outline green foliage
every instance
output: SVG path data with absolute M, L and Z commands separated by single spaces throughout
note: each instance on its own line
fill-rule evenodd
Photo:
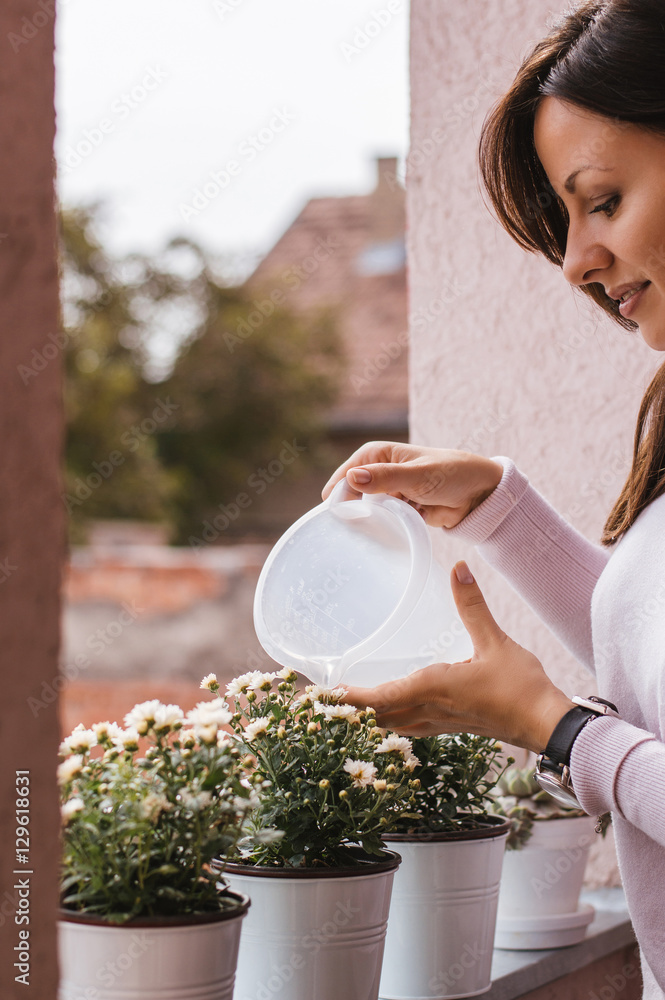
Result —
M 86 520 L 93 518 L 133 518 L 154 521 L 168 520 L 175 482 L 158 457 L 155 436 L 141 433 L 140 425 L 150 412 L 147 388 L 142 372 L 144 324 L 137 318 L 134 300 L 146 278 L 140 265 L 138 281 L 123 280 L 91 232 L 90 216 L 82 211 L 72 210 L 61 215 L 61 266 L 63 281 L 65 400 L 67 428 L 64 502 L 72 518 L 75 537 L 81 537 Z
M 413 807 L 398 819 L 394 829 L 401 833 L 430 832 L 434 833 L 472 828 L 489 812 L 492 801 L 491 794 L 502 773 L 500 758 L 502 747 L 494 739 L 468 734 L 444 734 L 436 736 L 412 739 L 413 751 L 420 763 L 414 767 L 412 776 L 417 785 Z
M 494 791 L 493 812 L 511 818 L 511 830 L 506 845 L 508 850 L 519 850 L 532 836 L 534 822 L 567 817 L 582 816 L 586 814 L 582 810 L 560 804 L 538 785 L 535 779 L 535 772 L 532 766 L 521 768 L 514 766 L 507 769 L 500 778 Z
M 98 724 L 89 732 L 80 727 L 61 745 L 64 760 L 59 769 L 63 819 L 62 905 L 85 913 L 98 914 L 113 923 L 122 923 L 134 917 L 179 915 L 219 911 L 230 903 L 219 889 L 219 867 L 213 875 L 209 863 L 233 851 L 256 797 L 243 781 L 238 749 L 223 740 L 218 746 L 216 725 L 197 739 L 194 732 L 178 733 L 183 713 L 172 713 L 178 706 L 161 706 L 171 711 L 172 722 L 157 729 L 153 718 L 147 730 L 150 747 L 143 757 L 137 753 L 139 734 L 108 723 Z M 96 729 L 103 752 L 100 758 L 89 753 L 96 740 Z M 147 703 L 139 709 L 159 703 Z
M 255 780 L 262 784 L 261 802 L 251 819 L 253 836 L 243 850 L 242 862 L 263 865 L 303 867 L 351 865 L 358 863 L 350 846 L 360 844 L 367 855 L 379 855 L 383 849 L 382 838 L 395 815 L 404 810 L 412 799 L 410 752 L 381 750 L 382 735 L 371 712 L 338 703 L 344 692 L 310 685 L 301 696 L 296 691 L 297 674 L 286 669 L 277 674 L 250 673 L 236 679 L 227 689 L 227 697 L 236 704 L 233 724 L 240 741 L 253 761 Z
M 317 460 L 322 412 L 334 397 L 342 363 L 334 321 L 329 311 L 302 320 L 282 303 L 266 315 L 254 311 L 255 292 L 221 285 L 205 252 L 188 240 L 174 240 L 162 255 L 153 259 L 137 254 L 113 261 L 94 235 L 94 214 L 80 209 L 62 213 L 61 252 L 67 428 L 64 502 L 71 515 L 75 538 L 82 538 L 89 518 L 126 518 L 170 523 L 175 542 L 201 536 L 204 523 L 244 492 L 251 502 L 268 487 L 256 474 L 265 464 L 279 463 L 285 476 L 296 476 Z M 176 352 L 168 365 L 164 360 L 165 343 Z M 288 443 L 287 462 L 279 459 Z

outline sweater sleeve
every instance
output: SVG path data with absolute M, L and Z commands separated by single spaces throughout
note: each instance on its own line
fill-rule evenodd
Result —
M 446 531 L 475 543 L 484 559 L 499 571 L 575 657 L 589 669 L 593 671 L 593 652 L 591 632 L 591 599 L 595 585 L 609 557 L 609 551 L 592 543 L 563 519 L 549 503 L 530 485 L 528 480 L 507 457 L 496 457 L 504 468 L 502 479 L 491 495 L 456 526 Z
M 574 743 L 571 755 L 571 778 L 576 795 L 584 810 L 591 815 L 617 811 L 622 817 L 661 845 L 665 846 L 665 747 L 653 734 L 619 719 L 608 717 L 595 719 L 584 727 Z

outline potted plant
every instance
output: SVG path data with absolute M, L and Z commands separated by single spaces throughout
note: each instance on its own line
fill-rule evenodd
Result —
M 579 898 L 596 820 L 581 810 L 559 804 L 535 782 L 533 766 L 523 768 L 511 767 L 502 775 L 495 789 L 495 810 L 510 819 L 511 825 L 501 885 L 497 923 L 496 947 L 513 949 L 554 948 L 582 941 L 594 913 L 593 906 L 579 904 Z
M 386 942 L 386 953 L 380 991 L 381 998 L 450 998 L 476 995 L 489 989 L 496 913 L 504 845 L 510 828 L 509 821 L 490 812 L 490 793 L 502 771 L 500 745 L 492 739 L 466 734 L 450 734 L 409 740 L 392 735 L 385 738 L 394 762 L 402 755 L 414 754 L 418 762 L 411 773 L 415 791 L 408 811 L 396 818 L 384 839 L 402 854 L 402 864 L 396 876 Z
M 231 1000 L 241 924 L 250 900 L 220 883 L 219 870 L 213 871 L 209 862 L 233 851 L 258 797 L 244 775 L 240 752 L 222 728 L 232 717 L 219 703 L 203 702 L 185 718 L 179 706 L 150 701 L 135 706 L 125 717 L 125 729 L 106 721 L 87 729 L 79 725 L 62 744 L 58 778 L 61 789 L 63 826 L 62 900 L 58 927 L 61 977 L 59 1000 L 113 1000 L 130 996 L 136 1000 L 160 1000 L 166 995 L 203 1000 Z
M 250 835 L 243 843 L 236 863 L 228 864 L 227 875 L 233 888 L 250 893 L 254 904 L 243 931 L 237 973 L 237 999 L 270 997 L 283 991 L 292 1000 L 339 1000 L 340 996 L 376 1000 L 393 877 L 400 856 L 384 848 L 381 838 L 391 819 L 413 797 L 412 772 L 416 762 L 408 758 L 397 761 L 377 749 L 381 738 L 372 712 L 339 703 L 345 692 L 311 685 L 300 695 L 295 671 L 286 668 L 276 673 L 252 672 L 232 680 L 225 693 L 234 710 L 232 723 L 257 787 L 261 788 L 260 801 L 250 820 Z

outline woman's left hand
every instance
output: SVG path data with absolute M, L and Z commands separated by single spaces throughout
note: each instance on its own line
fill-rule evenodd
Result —
M 344 700 L 360 707 L 372 706 L 376 712 L 378 725 L 408 736 L 425 736 L 443 733 L 467 732 L 493 737 L 538 753 L 544 749 L 557 723 L 575 704 L 550 681 L 538 659 L 506 635 L 495 622 L 480 590 L 465 562 L 459 562 L 451 572 L 451 586 L 460 617 L 473 642 L 474 654 L 469 660 L 453 664 L 438 663 L 419 670 L 405 678 L 369 689 L 349 686 Z

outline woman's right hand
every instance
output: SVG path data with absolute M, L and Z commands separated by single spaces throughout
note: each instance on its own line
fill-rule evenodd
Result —
M 335 485 L 345 477 L 348 488 L 348 499 L 363 493 L 383 493 L 395 496 L 408 502 L 418 510 L 429 526 L 450 528 L 456 525 L 494 491 L 504 473 L 501 464 L 479 455 L 451 449 L 428 448 L 410 444 L 376 441 L 364 445 L 336 470 L 322 491 L 323 499 L 327 498 Z

